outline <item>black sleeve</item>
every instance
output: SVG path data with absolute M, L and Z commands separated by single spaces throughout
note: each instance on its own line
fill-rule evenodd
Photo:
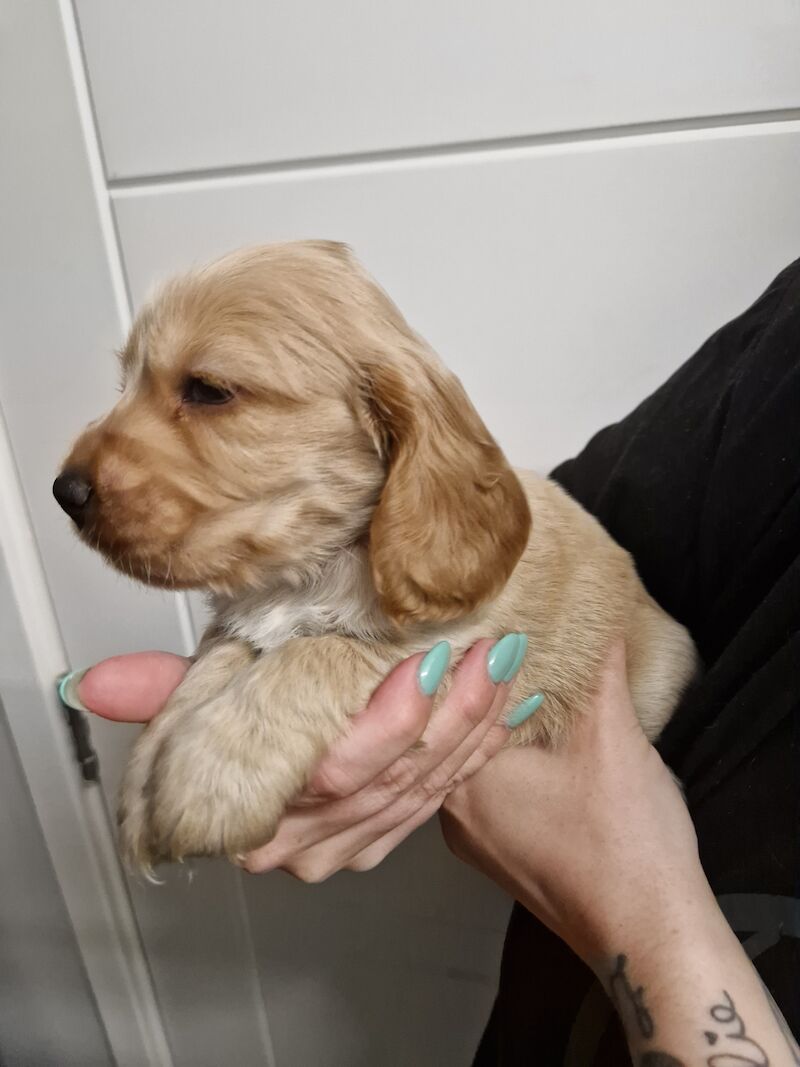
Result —
M 800 948 L 800 517 L 800 259 L 783 272 L 749 310 L 714 334 L 667 382 L 622 421 L 599 432 L 578 457 L 560 465 L 552 475 L 632 554 L 645 585 L 664 608 L 691 630 L 705 664 L 705 674 L 683 700 L 658 747 L 684 781 L 707 875 L 725 912 L 795 1032 L 800 1028 Z M 506 939 L 498 998 L 475 1064 L 481 1067 L 535 1063 L 602 1065 L 628 1063 L 622 1033 L 589 970 L 537 921 L 517 906 Z

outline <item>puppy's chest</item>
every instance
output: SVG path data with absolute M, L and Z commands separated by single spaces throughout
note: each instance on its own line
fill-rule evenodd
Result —
M 370 641 L 380 640 L 386 636 L 389 625 L 372 591 L 356 573 L 346 574 L 340 572 L 325 576 L 311 585 L 292 588 L 284 586 L 253 592 L 239 598 L 218 598 L 211 602 L 216 621 L 230 635 L 245 640 L 262 651 L 273 649 L 294 638 L 335 633 Z

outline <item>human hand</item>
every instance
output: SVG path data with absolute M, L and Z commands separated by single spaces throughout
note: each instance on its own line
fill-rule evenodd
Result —
M 776 1007 L 768 1002 L 756 974 L 717 906 L 699 863 L 695 833 L 677 786 L 638 726 L 627 689 L 623 647 L 612 650 L 594 701 L 561 749 L 514 748 L 495 755 L 508 738 L 508 727 L 498 720 L 507 695 L 508 683 L 491 684 L 485 662 L 492 644 L 483 640 L 466 657 L 437 716 L 429 721 L 432 700 L 421 692 L 416 675 L 423 657 L 407 659 L 384 681 L 345 738 L 324 757 L 298 805 L 286 814 L 273 841 L 247 858 L 247 869 L 255 872 L 280 867 L 307 881 L 316 881 L 341 868 L 360 870 L 372 867 L 445 802 L 443 823 L 450 848 L 511 892 L 593 966 L 618 1009 L 636 1062 L 693 1063 L 711 1040 L 732 1042 L 720 1028 L 720 1011 L 758 1037 L 759 1062 L 796 1063 L 797 1049 Z M 87 673 L 75 688 L 85 707 L 121 721 L 145 721 L 159 711 L 188 668 L 188 661 L 160 652 L 109 659 Z M 738 1029 L 733 1052 L 742 1051 Z
M 624 646 L 621 642 L 611 651 L 592 704 L 580 718 L 562 747 L 552 752 L 534 746 L 505 750 L 477 775 L 451 793 L 441 814 L 445 837 L 454 853 L 499 883 L 590 963 L 605 958 L 621 943 L 648 943 L 661 934 L 650 920 L 655 912 L 662 918 L 680 907 L 682 924 L 688 922 L 686 910 L 714 905 L 699 862 L 695 831 L 679 789 L 636 719 L 626 679 Z
M 509 680 L 494 684 L 487 670 L 488 659 L 498 646 L 487 640 L 478 642 L 459 665 L 452 687 L 431 720 L 433 698 L 424 693 L 417 678 L 425 657 L 417 654 L 399 665 L 378 688 L 365 710 L 353 718 L 350 732 L 322 759 L 306 790 L 284 817 L 273 840 L 248 856 L 243 866 L 252 873 L 281 868 L 308 882 L 320 881 L 340 869 L 365 870 L 375 866 L 408 835 L 437 811 L 449 791 L 485 764 L 507 742 L 508 728 L 498 721 L 509 690 Z M 114 657 L 92 668 L 70 686 L 86 709 L 117 721 L 146 722 L 160 710 L 183 677 L 191 662 L 181 657 L 156 652 Z M 519 647 L 507 638 L 504 651 Z

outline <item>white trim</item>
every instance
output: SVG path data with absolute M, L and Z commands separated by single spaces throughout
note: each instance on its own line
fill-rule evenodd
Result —
M 0 648 L 0 674 L 9 685 L 4 686 L 4 709 L 22 765 L 103 1024 L 118 1067 L 171 1067 L 172 1061 L 100 787 L 82 782 L 55 690 L 55 679 L 68 667 L 20 484 L 3 415 L 0 409 L 0 486 L 5 510 L 0 529 L 0 584 L 11 587 L 3 609 L 9 613 L 9 633 L 18 635 L 20 648 Z
M 249 164 L 110 181 L 107 186 L 113 204 L 128 199 L 224 188 L 237 188 L 291 180 L 295 182 L 327 177 L 359 176 L 368 173 L 414 170 L 471 163 L 489 163 L 536 157 L 559 156 L 625 149 L 650 145 L 692 142 L 797 133 L 800 129 L 800 107 L 777 112 L 761 112 L 693 119 L 685 119 L 507 138 L 303 159 L 261 164 Z
M 266 1067 L 277 1067 L 277 1060 L 272 1039 L 264 992 L 253 938 L 249 912 L 245 895 L 243 880 L 247 876 L 238 871 L 235 883 L 235 894 L 243 925 L 244 939 L 243 947 L 247 956 L 253 978 L 251 985 L 252 1002 L 266 1056 Z
M 183 648 L 184 655 L 189 656 L 193 655 L 197 648 L 198 640 L 193 614 L 187 594 L 182 592 L 174 593 L 176 610 Z
M 75 8 L 72 0 L 59 0 L 60 16 L 64 34 L 66 51 L 94 196 L 117 314 L 122 335 L 128 332 L 132 321 L 132 306 L 111 198 L 109 192 L 99 136 Z M 180 592 L 175 594 L 176 610 L 184 654 L 191 655 L 196 649 L 197 639 L 186 594 Z
M 89 76 L 82 45 L 77 13 L 73 0 L 59 0 L 59 7 L 70 71 L 106 259 L 114 294 L 115 306 L 122 334 L 130 329 L 133 316 L 132 304 L 112 201 L 110 194 L 98 126 L 91 96 Z M 236 901 L 251 963 L 253 1006 L 270 1067 L 274 1064 L 274 1053 L 265 1003 L 250 933 L 250 923 L 239 874 L 236 880 Z M 176 593 L 174 599 L 184 654 L 192 655 L 197 647 L 198 631 L 188 596 L 184 593 Z M 157 1027 L 162 1051 L 169 1057 L 167 1042 L 149 974 L 146 970 L 146 957 L 137 933 L 138 954 L 146 974 L 153 1011 L 146 1010 L 145 1016 L 149 1024 Z M 112 863 L 119 874 L 119 863 L 113 839 L 110 854 L 101 846 L 97 855 Z M 135 926 L 135 918 L 127 891 L 127 885 L 123 882 L 130 922 Z M 100 800 L 99 790 L 94 790 Z
M 95 120 L 77 21 L 77 17 L 72 0 L 59 0 L 60 16 L 64 34 L 66 50 L 90 174 L 115 301 L 116 311 L 123 331 L 128 331 L 131 323 L 131 306 L 123 263 L 117 238 L 115 221 L 106 183 L 105 170 Z

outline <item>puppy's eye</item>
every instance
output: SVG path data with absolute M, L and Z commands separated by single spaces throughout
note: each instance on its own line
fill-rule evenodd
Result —
M 228 403 L 234 396 L 234 391 L 214 384 L 202 378 L 191 376 L 184 381 L 182 395 L 183 402 L 200 405 L 220 405 Z

